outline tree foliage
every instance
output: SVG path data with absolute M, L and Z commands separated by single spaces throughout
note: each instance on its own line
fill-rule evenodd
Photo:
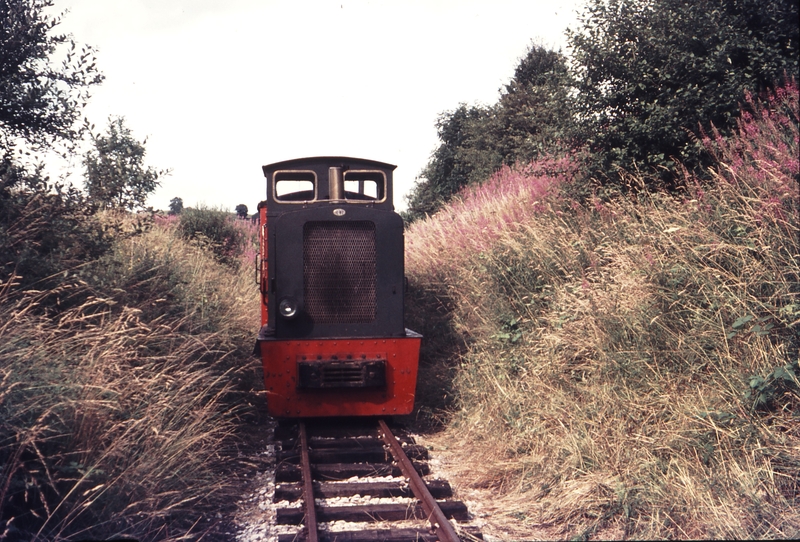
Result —
M 576 135 L 572 112 L 574 107 L 571 92 L 573 85 L 566 58 L 562 53 L 531 44 L 526 55 L 522 57 L 509 84 L 505 87 L 495 108 L 499 126 L 495 138 L 499 141 L 498 150 L 504 164 L 509 166 L 518 161 L 527 162 L 551 153 L 558 153 L 573 147 Z
M 103 77 L 95 65 L 94 50 L 89 46 L 78 47 L 68 35 L 58 34 L 53 31 L 61 23 L 61 16 L 51 17 L 44 10 L 53 6 L 53 0 L 1 0 L 0 5 L 0 146 L 8 150 L 13 144 L 15 139 L 22 138 L 35 147 L 47 147 L 58 141 L 77 141 L 80 131 L 80 115 L 89 97 L 90 88 L 102 81 Z M 65 48 L 64 57 L 58 64 L 53 61 L 54 55 Z
M 796 75 L 798 68 L 798 0 L 702 0 L 590 0 L 581 20 L 582 29 L 568 34 L 577 80 L 578 109 L 585 141 L 595 153 L 600 171 L 612 172 L 619 168 L 647 171 L 672 169 L 675 157 L 691 168 L 703 164 L 702 149 L 695 136 L 700 126 L 707 127 L 712 123 L 725 134 L 731 131 L 746 91 L 760 92 L 782 81 L 785 74 Z
M 240 204 L 235 207 L 235 211 L 237 214 L 238 218 L 242 219 L 246 219 L 248 216 L 248 207 L 244 204 Z
M 461 104 L 454 110 L 441 114 L 437 121 L 436 126 L 440 143 L 417 181 L 413 191 L 408 197 L 408 208 L 405 219 L 417 219 L 433 213 L 463 187 L 475 180 L 500 161 L 485 146 L 485 141 L 482 137 L 491 118 L 491 111 L 485 108 Z
M 87 153 L 84 159 L 86 170 L 85 186 L 90 199 L 102 208 L 131 210 L 144 206 L 147 196 L 160 185 L 159 178 L 169 172 L 144 165 L 146 139 L 143 143 L 136 140 L 129 129 L 125 126 L 123 117 L 110 118 L 106 135 L 92 135 L 95 148 Z
M 78 142 L 83 129 L 80 118 L 91 88 L 104 79 L 95 65 L 93 48 L 85 46 L 79 49 L 69 36 L 55 33 L 62 17 L 51 17 L 45 11 L 55 3 L 51 0 L 0 0 L 0 283 L 7 282 L 11 276 L 27 286 L 46 288 L 61 271 L 68 270 L 102 253 L 109 245 L 108 233 L 92 216 L 95 210 L 82 193 L 72 187 L 50 182 L 44 174 L 42 165 L 29 163 L 21 148 L 42 149 Z
M 517 161 L 529 161 L 549 152 L 556 152 L 570 146 L 570 142 L 575 136 L 571 113 L 570 78 L 565 57 L 561 53 L 536 45 L 531 45 L 515 71 L 514 76 L 501 92 L 498 103 L 491 106 L 469 106 L 463 103 L 455 110 L 441 114 L 436 125 L 440 142 L 408 200 L 407 219 L 415 219 L 434 212 L 465 186 L 483 181 L 503 165 L 511 165 Z
M 434 212 L 465 185 L 482 182 L 503 165 L 529 161 L 546 154 L 579 149 L 589 150 L 586 176 L 607 184 L 618 182 L 617 170 L 639 170 L 656 184 L 674 177 L 675 159 L 691 170 L 701 172 L 711 159 L 697 139 L 700 129 L 713 125 L 723 134 L 730 134 L 747 91 L 758 93 L 798 74 L 798 1 L 790 0 L 588 0 L 577 30 L 568 33 L 571 56 L 569 62 L 559 53 L 532 45 L 519 63 L 509 84 L 502 90 L 498 102 L 491 106 L 461 106 L 440 116 L 436 124 L 440 142 L 409 197 L 406 218 L 414 219 Z
M 179 197 L 175 197 L 170 200 L 169 207 L 169 215 L 179 215 L 183 210 L 183 200 Z

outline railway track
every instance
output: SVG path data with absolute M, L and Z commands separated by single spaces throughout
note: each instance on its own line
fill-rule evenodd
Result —
M 303 525 L 297 533 L 279 535 L 279 542 L 305 541 L 312 542 L 438 541 L 443 542 L 482 540 L 480 533 L 472 529 L 457 528 L 448 520 L 467 521 L 469 516 L 466 504 L 452 499 L 452 489 L 447 481 L 435 480 L 425 481 L 423 477 L 429 473 L 427 448 L 416 444 L 411 436 L 400 428 L 391 429 L 385 420 L 353 420 L 284 422 L 275 429 L 276 459 L 275 502 L 303 503 L 276 509 L 278 525 Z M 343 531 L 330 529 L 331 522 L 344 522 L 356 526 Z M 379 502 L 362 504 L 356 496 Z M 416 520 L 421 526 L 407 527 L 409 520 Z

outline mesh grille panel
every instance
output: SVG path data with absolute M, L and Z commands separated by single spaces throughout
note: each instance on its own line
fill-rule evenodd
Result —
M 330 386 L 337 386 L 356 385 L 363 384 L 364 380 L 363 370 L 359 367 L 340 367 L 331 367 L 323 368 L 322 373 L 322 379 L 324 384 Z
M 330 360 L 320 361 L 298 361 L 298 387 L 306 389 L 337 388 L 359 388 L 378 387 L 386 385 L 386 362 L 381 359 L 369 359 L 340 361 Z
M 376 269 L 375 224 L 368 221 L 350 222 L 309 222 L 304 225 L 303 263 L 304 269 L 304 293 L 305 309 L 315 323 L 371 323 L 376 317 Z

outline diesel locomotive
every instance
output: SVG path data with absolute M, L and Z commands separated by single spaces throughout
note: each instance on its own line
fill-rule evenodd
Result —
M 413 410 L 421 335 L 404 328 L 404 231 L 402 218 L 393 210 L 392 175 L 396 166 L 372 160 L 344 157 L 308 157 L 274 163 L 262 167 L 266 180 L 266 199 L 258 205 L 260 245 L 256 266 L 261 302 L 261 327 L 255 348 L 263 363 L 268 410 L 272 416 L 283 418 L 339 416 L 385 416 L 409 414 Z

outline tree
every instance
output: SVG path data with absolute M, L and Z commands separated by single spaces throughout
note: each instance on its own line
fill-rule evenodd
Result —
M 476 173 L 486 169 L 491 170 L 495 163 L 500 163 L 500 157 L 491 156 L 486 147 L 483 135 L 488 131 L 484 129 L 490 123 L 492 112 L 490 108 L 461 104 L 455 110 L 442 113 L 437 120 L 436 126 L 440 143 L 418 179 L 412 191 L 407 198 L 408 209 L 404 216 L 408 220 L 413 220 L 435 212 L 464 186 L 476 177 Z
M 520 60 L 513 77 L 502 93 L 499 102 L 496 106 L 499 128 L 496 132 L 498 152 L 502 157 L 503 163 L 510 166 L 517 162 L 527 162 L 548 154 L 562 152 L 574 148 L 576 137 L 573 91 L 574 82 L 568 68 L 566 57 L 562 53 L 532 44 L 525 55 Z
M 183 207 L 183 200 L 179 197 L 175 197 L 170 200 L 169 209 L 169 215 L 178 215 L 182 213 Z
M 436 123 L 440 143 L 426 166 L 408 199 L 408 210 L 405 214 L 406 219 L 413 220 L 435 212 L 465 186 L 482 182 L 503 165 L 512 165 L 518 161 L 527 162 L 548 153 L 559 152 L 572 147 L 576 134 L 571 93 L 572 83 L 565 58 L 561 53 L 532 44 L 520 60 L 513 77 L 501 92 L 499 102 L 489 107 L 460 105 L 457 109 L 442 114 Z
M 103 77 L 95 65 L 94 50 L 86 45 L 79 49 L 68 35 L 54 34 L 53 30 L 61 23 L 61 16 L 51 17 L 44 13 L 45 9 L 53 6 L 53 0 L 1 0 L 0 5 L 0 148 L 9 150 L 20 137 L 34 147 L 50 147 L 56 141 L 77 141 L 81 132 L 80 115 L 89 97 L 89 89 L 102 81 Z M 68 47 L 63 61 L 56 65 L 51 59 L 61 47 Z
M 50 182 L 43 174 L 42 166 L 19 161 L 24 155 L 14 151 L 16 146 L 25 146 L 35 150 L 53 148 L 61 144 L 69 145 L 79 140 L 84 128 L 79 119 L 89 96 L 89 89 L 104 80 L 95 65 L 93 48 L 84 46 L 79 50 L 69 36 L 53 33 L 61 21 L 61 16 L 51 17 L 44 10 L 53 6 L 53 0 L 0 0 L 0 283 L 13 274 L 22 275 L 22 285 L 45 289 L 62 277 L 60 272 L 97 256 L 107 249 L 109 240 L 102 226 L 92 218 L 94 210 L 82 193 L 70 187 Z M 53 58 L 62 52 L 64 58 L 57 62 Z
M 798 4 L 797 0 L 625 0 L 589 0 L 580 31 L 568 34 L 576 70 L 578 102 L 584 139 L 599 160 L 599 171 L 610 172 L 618 168 L 665 171 L 664 178 L 672 178 L 673 158 L 678 158 L 691 169 L 703 165 L 704 155 L 694 136 L 700 125 L 706 128 L 712 123 L 725 134 L 731 131 L 746 91 L 758 92 L 782 81 L 784 74 L 796 76 L 798 69 Z
M 110 117 L 106 135 L 92 135 L 95 148 L 87 153 L 84 159 L 86 170 L 85 187 L 91 200 L 102 208 L 112 208 L 132 210 L 144 206 L 147 196 L 160 185 L 159 178 L 164 175 L 169 174 L 169 170 L 157 170 L 150 166 L 144 167 L 145 146 L 146 140 L 142 142 L 137 141 L 125 125 L 123 117 Z
M 239 219 L 247 219 L 248 217 L 248 207 L 244 204 L 240 204 L 235 207 L 235 212 L 236 212 Z

